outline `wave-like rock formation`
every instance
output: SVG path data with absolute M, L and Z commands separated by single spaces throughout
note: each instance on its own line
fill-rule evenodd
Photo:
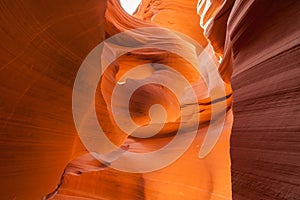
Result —
M 234 62 L 231 82 L 233 89 L 233 109 L 235 118 L 232 132 L 231 145 L 233 197 L 239 199 L 295 200 L 300 198 L 300 165 L 299 124 L 300 114 L 299 110 L 300 90 L 300 46 L 300 21 L 294 19 L 300 19 L 300 1 L 243 1 L 235 4 L 228 23 L 228 38 Z
M 196 125 L 180 114 L 180 110 L 186 110 L 193 115 L 198 112 L 195 107 L 199 109 L 201 113 L 200 128 L 190 148 L 173 164 L 157 171 L 141 173 L 127 173 L 113 169 L 114 161 L 107 163 L 107 167 L 99 166 L 99 171 L 94 171 L 94 167 L 87 173 L 81 171 L 73 174 L 64 173 L 58 188 L 45 198 L 52 199 L 72 199 L 76 197 L 91 199 L 183 199 L 231 199 L 229 144 L 229 139 L 232 120 L 232 115 L 230 110 L 231 100 L 231 87 L 222 83 L 225 90 L 223 96 L 217 97 L 213 103 L 207 96 L 207 90 L 204 82 L 193 66 L 184 59 L 190 58 L 194 62 L 199 62 L 195 51 L 174 37 L 173 33 L 162 30 L 156 33 L 144 34 L 137 31 L 134 35 L 135 39 L 144 44 L 158 44 L 169 45 L 173 51 L 177 48 L 185 56 L 182 58 L 175 54 L 160 49 L 136 50 L 121 56 L 116 60 L 105 70 L 101 79 L 96 98 L 96 105 L 99 105 L 98 114 L 99 121 L 105 128 L 104 119 L 108 115 L 112 118 L 118 115 L 122 116 L 126 114 L 121 102 L 126 102 L 125 94 L 117 96 L 117 104 L 113 106 L 119 110 L 114 116 L 111 107 L 113 103 L 113 89 L 121 87 L 127 94 L 136 84 L 149 83 L 141 87 L 133 93 L 129 102 L 130 114 L 134 121 L 143 126 L 149 123 L 149 110 L 152 104 L 161 104 L 166 110 L 166 121 L 158 119 L 164 114 L 157 109 L 152 117 L 157 124 L 165 122 L 162 130 L 156 136 L 149 138 L 126 137 L 122 130 L 114 130 L 112 136 L 106 135 L 113 141 L 123 141 L 129 152 L 142 153 L 157 150 L 170 142 L 179 128 L 179 121 L 183 121 L 187 127 Z M 206 67 L 215 67 L 209 70 L 216 70 L 215 61 L 210 64 L 206 57 L 200 53 L 206 54 L 211 53 L 206 49 L 207 43 L 198 24 L 199 20 L 195 9 L 196 1 L 187 2 L 186 18 L 193 16 L 192 25 L 189 29 L 179 26 L 185 22 L 177 19 L 168 26 L 155 19 L 161 16 L 162 18 L 171 15 L 157 12 L 154 19 L 146 20 L 141 20 L 142 16 L 147 14 L 142 10 L 144 4 L 150 3 L 144 1 L 135 17 L 127 15 L 122 9 L 118 1 L 108 1 L 106 13 L 106 36 L 111 37 L 122 31 L 144 27 L 152 28 L 165 27 L 186 34 L 199 43 L 200 62 L 208 62 Z M 199 159 L 198 154 L 205 137 L 211 117 L 211 104 L 225 104 L 225 111 L 229 110 L 222 133 L 212 152 L 205 158 Z M 184 86 L 185 84 L 171 69 L 176 70 L 191 83 L 193 88 L 197 91 L 196 100 L 191 99 L 190 95 Z M 114 44 L 108 40 L 104 43 L 111 50 L 103 57 L 109 59 L 118 50 L 129 44 L 124 43 Z M 127 125 L 128 130 L 134 132 L 130 135 L 144 135 L 152 132 L 157 128 L 151 127 L 136 130 Z M 136 74 L 126 74 L 137 65 L 141 65 L 140 71 Z M 183 100 L 179 102 L 176 96 L 170 92 L 170 87 L 177 93 L 181 94 Z M 186 136 L 191 136 L 187 128 L 181 137 L 181 143 L 184 142 Z M 178 3 L 165 1 L 166 5 L 177 7 Z M 103 115 L 103 109 L 100 105 L 107 105 L 107 115 Z M 144 165 L 151 165 L 152 159 L 142 161 Z M 180 143 L 172 151 L 180 151 Z M 118 127 L 113 119 L 110 123 L 114 127 Z M 208 86 L 213 90 L 215 86 L 211 82 Z M 217 77 L 207 77 L 212 82 Z M 188 10 L 195 10 L 194 14 L 189 14 Z M 85 184 L 92 184 L 94 187 L 86 187 Z M 201 74 L 205 76 L 212 76 L 209 74 Z M 87 128 L 89 133 L 93 131 Z M 129 165 L 137 165 L 135 162 Z M 177 26 L 177 30 L 172 28 Z M 198 127 L 198 117 L 196 121 Z
M 300 6 L 299 1 L 251 1 L 216 1 L 211 4 L 206 1 L 200 1 L 198 11 L 202 14 L 201 27 L 206 27 L 205 34 L 211 43 L 217 55 L 223 55 L 220 71 L 225 81 L 230 81 L 233 89 L 233 104 L 234 122 L 231 137 L 232 184 L 233 199 L 262 199 L 266 200 L 299 199 L 300 195 L 300 163 L 299 156 L 300 148 L 298 140 L 300 114 L 299 110 L 300 74 L 299 46 L 300 42 L 300 25 L 299 21 L 300 17 Z
M 0 199 L 20 199 L 24 200 L 47 199 L 56 200 L 129 199 L 169 199 L 222 200 L 226 199 L 247 200 L 287 200 L 300 199 L 300 148 L 299 144 L 300 52 L 300 3 L 296 0 L 217 0 L 188 0 L 184 1 L 164 0 L 143 0 L 133 16 L 127 14 L 122 8 L 118 0 L 63 1 L 58 3 L 49 0 L 34 2 L 16 1 L 0 1 L 2 44 L 0 54 L 1 62 L 0 157 Z M 170 144 L 172 149 L 161 154 L 159 163 L 184 150 L 183 154 L 170 165 L 149 170 L 158 159 L 150 154 Z M 99 129 L 92 124 L 95 120 L 103 130 L 103 138 L 99 140 Z M 142 163 L 132 155 L 143 154 Z M 100 56 L 99 52 L 103 53 L 101 59 L 92 59 Z M 83 66 L 92 70 L 85 72 Z M 182 144 L 189 144 L 187 149 Z M 105 143 L 107 138 L 111 143 Z

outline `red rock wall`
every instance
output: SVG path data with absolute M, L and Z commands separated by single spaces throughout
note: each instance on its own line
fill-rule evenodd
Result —
M 201 17 L 201 25 L 204 29 L 204 33 L 214 48 L 217 55 L 222 57 L 222 62 L 220 66 L 220 72 L 225 81 L 230 82 L 233 90 L 233 107 L 234 121 L 231 138 L 232 181 L 233 199 L 244 200 L 262 199 L 267 200 L 300 199 L 300 161 L 299 157 L 300 147 L 299 143 L 300 119 L 299 102 L 300 94 L 300 51 L 299 47 L 300 41 L 300 1 L 285 1 L 281 0 L 275 1 L 267 0 L 261 1 L 257 0 L 229 1 L 205 1 L 199 1 L 198 12 Z
M 299 142 L 300 134 L 300 50 L 300 2 L 295 0 L 261 1 L 245 1 L 236 1 L 230 16 L 228 27 L 228 42 L 232 48 L 233 70 L 231 81 L 233 92 L 233 102 L 234 122 L 231 139 L 232 178 L 233 194 L 233 199 L 240 200 L 256 199 L 271 200 L 293 200 L 300 199 L 300 146 Z
M 77 135 L 73 121 L 72 112 L 72 87 L 78 68 L 88 52 L 104 38 L 104 30 L 103 26 L 106 1 L 98 0 L 87 1 L 83 0 L 69 1 L 58 1 L 49 0 L 45 1 L 0 1 L 1 16 L 0 20 L 1 28 L 0 32 L 1 42 L 0 55 L 1 59 L 0 76 L 1 83 L 0 88 L 1 93 L 0 102 L 0 199 L 10 200 L 12 199 L 35 200 L 54 190 L 59 180 L 64 168 L 71 158 L 74 140 Z
M 225 199 L 248 200 L 300 200 L 300 151 L 299 138 L 300 126 L 299 122 L 300 78 L 300 3 L 296 0 L 243 0 L 239 1 L 227 0 L 214 1 L 202 0 L 198 1 L 198 18 L 196 9 L 197 1 L 189 0 L 184 3 L 170 0 L 145 0 L 134 17 L 129 16 L 122 10 L 116 0 L 109 0 L 105 19 L 104 14 L 107 2 L 104 0 L 78 1 L 33 1 L 0 1 L 1 18 L 0 81 L 0 117 L 0 199 L 9 199 L 36 200 L 55 190 L 58 183 L 60 187 L 54 199 L 165 199 Z M 116 171 L 100 163 L 89 155 L 77 136 L 72 115 L 72 90 L 77 70 L 88 53 L 107 36 L 114 35 L 129 28 L 162 26 L 185 33 L 196 40 L 205 48 L 209 42 L 213 47 L 216 59 L 222 59 L 219 69 L 224 81 L 232 84 L 234 121 L 231 139 L 231 164 L 229 154 L 229 139 L 231 132 L 232 115 L 230 110 L 231 100 L 231 89 L 227 84 L 227 121 L 220 139 L 208 158 L 198 160 L 197 155 L 206 131 L 205 125 L 201 126 L 194 142 L 189 150 L 174 164 L 158 172 L 135 174 Z M 124 141 L 124 136 L 120 131 L 115 129 L 109 118 L 109 89 L 121 75 L 135 64 L 142 64 L 147 60 L 159 60 L 174 67 L 179 63 L 187 68 L 181 71 L 192 80 L 197 78 L 185 63 L 177 57 L 166 57 L 166 53 L 158 51 L 151 54 L 147 52 L 137 52 L 119 59 L 118 75 L 112 65 L 98 88 L 99 98 L 96 105 L 99 119 L 109 132 L 108 137 L 120 146 Z M 169 142 L 170 138 L 159 137 L 146 140 L 129 138 L 130 150 L 138 152 L 159 148 Z M 159 93 L 156 86 L 142 88 L 142 94 L 155 93 L 159 98 L 143 98 L 147 103 L 160 102 L 173 97 L 166 92 Z M 203 107 L 207 114 L 204 118 L 206 123 L 210 113 L 209 99 L 201 100 L 209 105 Z M 162 132 L 165 134 L 178 127 L 170 125 Z M 166 108 L 173 110 L 166 102 Z M 138 106 L 132 108 L 139 111 Z M 139 119 L 141 123 L 147 120 Z

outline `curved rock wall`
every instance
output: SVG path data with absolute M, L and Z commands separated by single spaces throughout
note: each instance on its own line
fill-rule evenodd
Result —
M 14 199 L 35 200 L 54 190 L 59 180 L 64 168 L 71 158 L 76 132 L 72 116 L 72 89 L 77 70 L 88 52 L 97 44 L 104 39 L 104 13 L 107 1 L 96 0 L 88 1 L 50 1 L 0 1 L 1 20 L 1 46 L 0 55 L 1 59 L 0 86 L 1 95 L 0 100 L 0 113 L 1 117 L 0 124 L 0 172 L 0 199 Z
M 300 74 L 299 46 L 300 42 L 300 25 L 299 20 L 294 20 L 300 18 L 300 1 L 254 1 L 199 1 L 198 12 L 201 17 L 201 24 L 205 31 L 205 35 L 209 40 L 217 55 L 222 57 L 222 62 L 219 69 L 225 81 L 231 82 L 233 93 L 233 104 L 234 122 L 232 131 L 231 142 L 232 175 L 233 199 L 262 199 L 266 200 L 283 199 L 300 199 L 299 183 L 300 169 L 298 135 L 300 128 L 299 120 L 300 114 L 299 110 Z
M 300 22 L 300 3 L 296 0 L 240 0 L 213 0 L 188 0 L 183 2 L 168 0 L 144 0 L 134 16 L 129 16 L 121 7 L 118 0 L 98 0 L 84 1 L 79 0 L 59 2 L 47 1 L 38 2 L 0 1 L 2 46 L 0 53 L 1 60 L 0 111 L 1 118 L 0 153 L 0 196 L 4 199 L 68 199 L 72 200 L 105 199 L 212 199 L 262 200 L 300 199 L 299 143 L 299 112 L 300 70 L 299 66 Z M 225 94 L 213 102 L 208 96 L 208 89 L 214 89 L 215 77 L 204 74 L 210 81 L 206 86 L 191 64 L 179 56 L 159 49 L 141 50 L 132 51 L 116 59 L 104 72 L 97 88 L 95 102 L 98 120 L 110 140 L 121 149 L 130 152 L 144 153 L 161 148 L 171 141 L 181 119 L 180 110 L 188 109 L 195 104 L 202 113 L 197 134 L 190 148 L 173 164 L 163 169 L 149 173 L 129 173 L 118 171 L 110 167 L 110 162 L 100 162 L 94 158 L 100 156 L 88 152 L 77 135 L 72 115 L 72 90 L 76 74 L 86 55 L 103 40 L 124 31 L 143 27 L 165 27 L 185 34 L 199 43 L 202 50 L 188 48 L 173 38 L 172 34 L 157 32 L 157 36 L 136 35 L 140 43 L 157 42 L 159 37 L 164 43 L 180 50 L 202 66 L 210 66 L 209 70 L 218 69 L 224 81 Z M 135 123 L 145 126 L 149 124 L 150 106 L 160 103 L 167 111 L 167 122 L 157 136 L 146 139 L 129 136 L 117 126 L 112 113 L 112 88 L 118 87 L 133 88 L 138 82 L 164 80 L 175 85 L 180 81 L 173 79 L 173 71 L 160 68 L 163 63 L 180 72 L 192 85 L 197 94 L 197 100 L 193 102 L 187 94 L 182 105 L 168 89 L 155 84 L 149 84 L 138 89 L 130 100 L 130 114 Z M 199 160 L 198 155 L 210 122 L 212 110 L 211 106 L 224 103 L 227 112 L 225 123 L 219 140 L 208 156 Z M 212 61 L 208 62 L 202 54 L 196 56 L 199 51 L 207 53 Z M 138 72 L 126 73 L 138 65 L 142 66 Z M 161 123 L 161 113 L 156 111 L 157 124 Z M 112 158 L 120 154 L 119 149 L 111 152 Z M 143 129 L 142 134 L 149 133 L 153 129 Z M 231 85 L 233 90 L 233 115 L 231 107 L 232 94 Z M 187 92 L 178 85 L 182 93 Z M 107 43 L 112 50 L 114 45 Z M 124 113 L 121 106 L 119 113 Z M 105 58 L 110 59 L 111 53 Z
M 299 135 L 300 125 L 299 121 L 300 117 L 299 105 L 300 95 L 300 47 L 300 21 L 294 19 L 300 19 L 300 1 L 280 1 L 242 1 L 235 4 L 228 23 L 228 37 L 232 46 L 233 70 L 231 81 L 233 92 L 233 102 L 234 122 L 231 140 L 232 173 L 233 199 L 295 200 L 300 198 L 300 162 L 299 158 L 300 154 Z
M 195 140 L 189 149 L 185 152 L 183 156 L 171 165 L 161 170 L 148 173 L 135 174 L 117 171 L 109 167 L 101 166 L 87 155 L 81 156 L 70 163 L 62 176 L 58 189 L 46 197 L 50 199 L 68 199 L 81 198 L 92 199 L 96 198 L 117 199 L 201 199 L 231 199 L 229 144 L 229 140 L 232 118 L 230 107 L 231 103 L 231 88 L 225 84 L 227 93 L 213 103 L 207 96 L 206 87 L 193 67 L 180 57 L 158 49 L 152 49 L 148 51 L 137 50 L 124 55 L 119 58 L 105 71 L 98 89 L 98 95 L 103 97 L 102 104 L 107 105 L 108 114 L 113 118 L 111 107 L 112 101 L 112 89 L 116 87 L 121 83 L 123 88 L 129 88 L 141 81 L 158 81 L 162 79 L 175 85 L 181 86 L 172 72 L 161 68 L 159 64 L 165 64 L 178 71 L 198 88 L 198 103 L 203 113 L 200 123 L 201 127 L 198 132 Z M 151 104 L 162 104 L 167 111 L 167 123 L 157 136 L 149 139 L 140 139 L 131 136 L 121 145 L 129 151 L 142 153 L 156 150 L 169 143 L 178 127 L 178 120 L 180 120 L 179 110 L 190 105 L 180 105 L 167 89 L 158 85 L 149 84 L 137 90 L 132 97 L 130 103 L 133 121 L 142 125 L 149 123 L 148 111 Z M 161 26 L 182 32 L 195 39 L 201 44 L 201 48 L 206 48 L 207 42 L 202 34 L 202 30 L 199 25 L 199 18 L 196 11 L 196 1 L 187 2 L 188 7 L 184 7 L 186 14 L 186 19 L 190 16 L 190 26 L 185 27 L 185 21 L 175 20 L 171 23 L 163 23 L 162 19 L 177 14 L 177 10 L 170 9 L 167 13 L 162 11 L 169 6 L 175 8 L 178 4 L 171 1 L 164 1 L 164 7 L 160 7 L 154 18 L 146 20 L 141 16 L 147 15 L 141 9 L 148 1 L 143 2 L 139 12 L 135 14 L 135 18 L 126 14 L 117 1 L 109 0 L 106 13 L 106 35 L 113 36 L 120 32 L 135 28 L 146 27 L 156 27 Z M 218 104 L 225 101 L 228 112 L 222 134 L 212 152 L 205 159 L 199 159 L 197 154 L 206 134 L 211 113 L 211 104 Z M 152 35 L 141 35 L 145 38 L 139 38 L 138 33 L 134 36 L 140 40 L 156 42 L 164 41 L 165 45 L 172 45 L 172 35 L 162 35 L 158 32 L 157 37 Z M 144 64 L 143 72 L 135 75 L 126 75 L 127 71 L 139 64 Z M 196 60 L 192 49 L 186 50 L 184 44 L 174 43 L 174 48 L 180 48 L 180 51 L 185 52 Z M 124 138 L 122 132 L 114 132 L 113 137 Z M 104 107 L 99 108 L 98 118 L 102 117 Z M 111 45 L 109 41 L 105 41 L 107 46 Z M 123 112 L 121 106 L 119 112 Z M 116 184 L 122 186 L 116 188 Z M 107 53 L 106 58 L 111 55 Z M 122 78 L 124 74 L 128 77 Z M 126 101 L 121 98 L 119 101 Z M 125 80 L 130 78 L 130 82 Z M 180 18 L 179 14 L 176 19 Z

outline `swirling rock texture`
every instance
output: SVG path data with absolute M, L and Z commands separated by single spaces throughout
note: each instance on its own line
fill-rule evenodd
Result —
M 267 200 L 300 199 L 300 175 L 299 114 L 300 72 L 299 65 L 300 21 L 300 3 L 296 0 L 243 0 L 239 1 L 229 0 L 212 1 L 208 0 L 188 0 L 183 2 L 167 0 L 144 0 L 132 17 L 124 11 L 117 0 L 61 1 L 57 2 L 48 0 L 39 2 L 17 1 L 0 1 L 1 17 L 1 90 L 0 181 L 0 195 L 2 199 L 109 199 L 259 199 Z M 214 88 L 215 77 L 201 73 L 211 81 L 207 86 L 192 65 L 177 55 L 158 49 L 132 51 L 118 58 L 105 70 L 97 87 L 95 104 L 98 120 L 110 140 L 123 151 L 143 153 L 159 149 L 171 141 L 182 117 L 179 111 L 199 109 L 201 113 L 199 129 L 191 146 L 178 160 L 168 167 L 149 173 L 128 173 L 116 170 L 109 166 L 121 154 L 118 149 L 111 152 L 109 162 L 100 162 L 96 159 L 99 155 L 89 153 L 78 137 L 72 114 L 72 91 L 77 72 L 84 59 L 95 46 L 105 39 L 124 31 L 143 27 L 163 27 L 186 34 L 201 45 L 199 63 L 211 70 L 218 69 L 224 82 L 225 93 L 214 102 L 209 98 L 208 90 Z M 189 94 L 177 83 L 184 100 L 179 102 L 169 89 L 156 84 L 149 84 L 137 89 L 130 100 L 130 114 L 135 123 L 141 126 L 149 124 L 150 107 L 154 104 L 161 104 L 166 110 L 166 122 L 157 136 L 146 139 L 129 136 L 116 125 L 111 105 L 118 106 L 113 103 L 112 89 L 118 87 L 129 89 L 142 82 L 162 80 L 175 86 L 179 79 L 171 79 L 174 75 L 172 70 L 164 69 L 163 64 L 175 69 L 189 81 L 196 92 L 197 99 L 191 100 Z M 212 105 L 225 104 L 226 112 L 225 125 L 216 145 L 206 157 L 199 159 L 198 153 L 207 131 L 209 122 L 213 124 L 219 123 L 211 121 Z M 158 33 L 156 37 L 135 35 L 141 43 L 164 41 L 168 45 L 179 49 L 197 63 L 195 51 L 172 39 L 174 35 L 166 33 L 162 35 Z M 154 114 L 157 124 L 164 122 L 159 109 Z M 213 61 L 209 64 L 201 52 L 208 54 Z M 138 65 L 142 65 L 137 72 L 126 73 Z M 142 134 L 151 132 L 151 128 L 141 130 Z M 122 117 L 124 110 L 120 106 L 119 112 Z M 113 55 L 107 54 L 109 60 Z M 116 47 L 108 43 L 108 47 Z

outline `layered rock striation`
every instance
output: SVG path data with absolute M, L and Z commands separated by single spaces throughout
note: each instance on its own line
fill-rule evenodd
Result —
M 52 1 L 35 2 L 11 1 L 0 2 L 2 28 L 0 34 L 3 39 L 0 55 L 1 59 L 1 90 L 0 178 L 0 196 L 4 199 L 70 199 L 74 200 L 103 199 L 188 199 L 215 200 L 232 199 L 295 200 L 300 198 L 299 141 L 299 79 L 300 73 L 299 64 L 300 22 L 300 3 L 296 0 L 287 1 L 229 0 L 212 1 L 206 0 L 188 0 L 183 2 L 168 0 L 144 0 L 132 17 L 122 9 L 119 0 L 92 0 L 88 1 L 69 1 L 56 3 Z M 150 171 L 141 169 L 155 164 L 155 157 L 150 160 L 147 153 L 162 149 L 178 137 L 180 142 L 170 151 L 162 155 L 162 160 L 168 160 L 173 153 L 180 152 L 193 133 L 195 137 L 181 155 L 170 165 Z M 105 40 L 102 57 L 89 63 L 86 59 L 93 49 Z M 91 125 L 94 117 L 104 131 L 104 137 L 113 143 L 113 147 L 98 139 L 98 129 Z M 80 70 L 86 62 L 93 69 L 80 77 Z M 130 160 L 133 153 L 146 155 L 144 161 Z M 122 161 L 127 170 L 117 170 L 118 159 Z M 76 93 L 83 103 L 83 107 L 76 107 Z M 94 88 L 92 99 L 87 98 L 90 88 Z M 76 121 L 79 112 L 83 112 L 81 120 Z M 91 84 L 99 74 L 97 85 Z M 131 48 L 133 45 L 152 48 Z M 102 144 L 107 152 L 101 153 Z M 77 91 L 78 76 L 81 82 Z M 105 69 L 97 64 L 108 65 Z M 126 34 L 123 39 L 119 33 Z

